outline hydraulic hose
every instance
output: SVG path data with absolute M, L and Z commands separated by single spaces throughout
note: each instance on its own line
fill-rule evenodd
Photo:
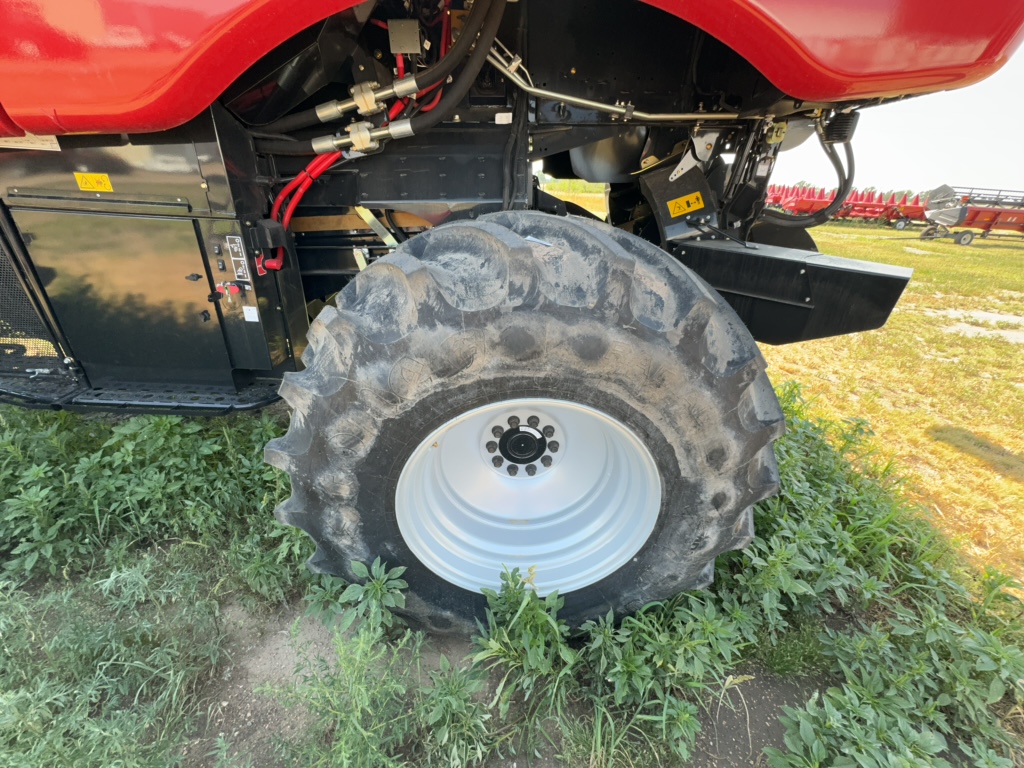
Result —
M 286 133 L 315 125 L 319 123 L 317 113 L 315 108 L 310 108 L 300 112 L 285 116 L 262 127 L 262 132 L 282 133 Z
M 452 85 L 445 89 L 444 95 L 435 108 L 428 112 L 417 115 L 409 120 L 409 129 L 412 134 L 419 134 L 437 125 L 447 118 L 462 101 L 468 93 L 486 61 L 500 25 L 507 2 L 507 0 L 493 0 L 490 11 L 485 20 L 475 47 L 467 60 L 464 68 Z M 469 36 L 464 33 L 459 38 L 460 43 Z
M 839 183 L 834 200 L 826 207 L 812 214 L 798 215 L 786 214 L 771 210 L 763 210 L 762 216 L 783 227 L 805 228 L 826 223 L 832 215 L 838 211 L 852 190 L 855 171 L 855 162 L 851 144 L 847 141 L 843 145 L 845 150 L 847 166 L 844 170 L 834 146 L 826 144 L 823 140 L 822 144 L 837 173 Z
M 414 75 L 415 85 L 412 92 L 421 91 L 447 78 L 468 54 L 473 42 L 479 33 L 486 19 L 493 0 L 477 0 L 468 16 L 458 39 L 446 55 L 420 73 Z M 319 107 L 314 107 L 291 115 L 286 116 L 261 127 L 261 132 L 272 133 L 286 133 L 322 123 Z M 307 147 L 305 151 L 298 154 L 310 154 L 313 151 Z M 296 152 L 287 153 L 274 151 L 278 154 L 297 154 Z

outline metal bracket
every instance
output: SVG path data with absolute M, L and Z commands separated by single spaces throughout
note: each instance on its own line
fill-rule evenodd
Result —
M 703 131 L 695 129 L 691 138 L 691 150 L 684 153 L 676 167 L 669 177 L 669 181 L 674 181 L 699 164 L 707 162 L 711 157 L 720 135 L 720 131 Z
M 394 248 L 398 248 L 398 242 L 391 233 L 373 214 L 369 209 L 361 206 L 356 206 L 354 210 L 359 216 L 381 239 L 388 247 Z
M 711 157 L 720 136 L 720 131 L 709 131 L 694 131 L 692 138 L 692 145 L 695 156 L 702 162 L 707 162 Z
M 669 176 L 669 181 L 675 181 L 688 171 L 698 166 L 699 162 L 690 151 L 685 151 L 679 161 L 675 168 Z

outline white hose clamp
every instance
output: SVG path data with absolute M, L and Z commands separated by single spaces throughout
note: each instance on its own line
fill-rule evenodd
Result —
M 374 91 L 375 88 L 379 87 L 377 83 L 361 82 L 352 87 L 350 94 L 356 105 L 358 113 L 365 116 L 377 113 L 383 108 L 383 105 L 378 103 Z
M 354 150 L 362 152 L 375 150 L 379 148 L 379 142 L 374 139 L 371 135 L 371 131 L 373 127 L 368 121 L 364 121 L 348 125 L 345 129 L 348 133 L 351 141 L 351 145 Z

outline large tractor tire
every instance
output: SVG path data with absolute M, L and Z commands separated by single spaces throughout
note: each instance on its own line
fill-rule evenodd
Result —
M 619 615 L 680 591 L 710 584 L 716 554 L 746 546 L 753 534 L 751 505 L 777 491 L 778 477 L 772 444 L 785 427 L 758 348 L 732 309 L 705 283 L 656 246 L 600 223 L 530 212 L 506 212 L 437 227 L 410 240 L 360 274 L 312 324 L 303 372 L 287 375 L 280 391 L 293 410 L 289 432 L 266 447 L 267 461 L 290 474 L 293 495 L 276 509 L 279 520 L 307 531 L 317 545 L 310 568 L 355 580 L 350 563 L 376 558 L 409 568 L 406 619 L 439 633 L 469 630 L 487 605 L 480 588 L 497 588 L 502 567 L 519 567 L 542 595 L 556 590 L 566 598 L 562 616 L 575 626 L 612 608 Z

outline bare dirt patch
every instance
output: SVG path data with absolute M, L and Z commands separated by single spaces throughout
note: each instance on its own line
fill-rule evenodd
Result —
M 228 765 L 271 768 L 281 763 L 274 744 L 279 739 L 300 740 L 311 719 L 301 710 L 287 708 L 265 690 L 297 683 L 303 658 L 330 657 L 333 653 L 332 635 L 318 620 L 301 617 L 301 606 L 293 606 L 273 616 L 253 616 L 235 605 L 225 609 L 225 619 L 232 636 L 230 646 L 231 660 L 204 693 L 209 702 L 207 720 L 182 751 L 183 768 L 212 768 L 218 763 L 214 751 L 219 737 L 230 744 Z M 743 680 L 718 698 L 709 694 L 702 702 L 701 729 L 690 765 L 699 768 L 741 768 L 766 764 L 761 752 L 765 746 L 783 747 L 784 727 L 778 722 L 784 706 L 801 707 L 814 691 L 823 691 L 830 681 L 817 677 L 782 678 L 754 663 L 735 670 L 735 676 Z M 456 666 L 474 651 L 470 638 L 436 637 L 423 644 L 423 669 L 435 669 L 442 654 Z M 555 768 L 566 764 L 551 753 L 528 760 L 496 756 L 486 764 L 492 768 L 530 765 L 536 768 Z
M 735 671 L 736 678 L 749 676 L 750 679 L 727 691 L 720 700 L 710 699 L 701 718 L 702 729 L 697 740 L 691 765 L 700 768 L 741 768 L 768 764 L 762 753 L 763 748 L 770 746 L 784 750 L 784 727 L 779 720 L 785 706 L 801 708 L 816 691 L 824 691 L 830 681 L 820 677 L 805 677 L 787 678 L 772 673 L 756 665 L 744 665 Z
M 934 316 L 941 316 L 964 321 L 945 327 L 945 331 L 951 333 L 959 333 L 969 336 L 982 336 L 992 338 L 1000 338 L 1013 343 L 1024 344 L 1024 317 L 1002 313 L 977 310 L 969 311 L 951 309 L 925 313 Z
M 332 647 L 331 634 L 318 620 L 301 617 L 301 608 L 294 606 L 274 616 L 267 617 L 253 616 L 236 606 L 228 606 L 224 618 L 232 639 L 229 645 L 230 660 L 205 693 L 209 701 L 207 722 L 183 750 L 183 768 L 204 768 L 215 765 L 216 760 L 211 754 L 219 737 L 231 743 L 230 756 L 240 765 L 245 765 L 248 759 L 255 768 L 278 765 L 273 742 L 278 738 L 292 739 L 301 735 L 308 722 L 304 711 L 284 708 L 271 694 L 258 692 L 260 688 L 283 686 L 295 681 L 296 671 L 303 656 L 330 655 Z

